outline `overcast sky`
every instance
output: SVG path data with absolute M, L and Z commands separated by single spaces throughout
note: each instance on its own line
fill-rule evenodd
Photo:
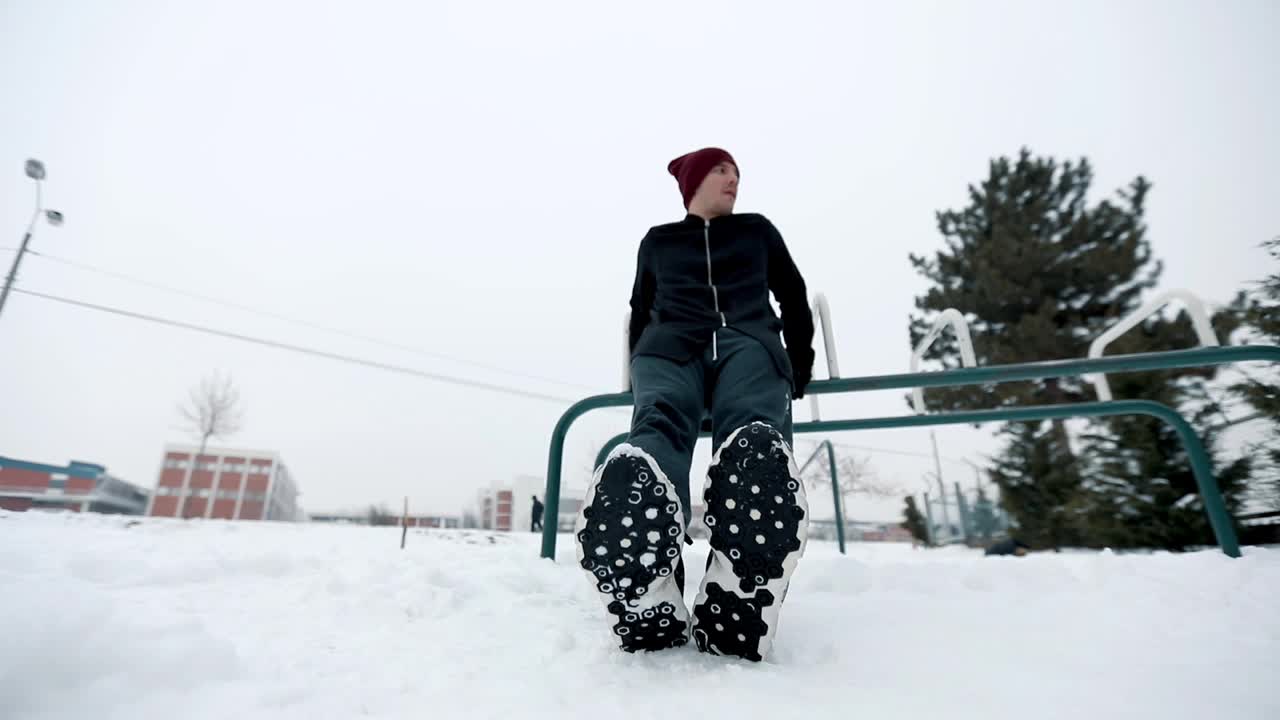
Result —
M 1038 153 L 1093 161 L 1098 199 L 1142 174 L 1153 182 L 1148 215 L 1152 248 L 1165 265 L 1162 288 L 1186 287 L 1217 303 L 1266 272 L 1269 262 L 1258 244 L 1280 232 L 1280 5 L 1274 2 L 866 3 L 332 2 L 106 3 L 3 0 L 0 11 L 0 248 L 17 247 L 35 198 L 22 161 L 37 156 L 48 165 L 47 204 L 67 214 L 64 228 L 38 227 L 32 248 L 63 259 L 422 350 L 409 352 L 178 295 L 38 256 L 25 260 L 19 287 L 432 372 L 570 398 L 619 389 L 622 330 L 638 242 L 648 227 L 684 215 L 668 160 L 710 143 L 730 149 L 742 167 L 740 210 L 764 212 L 779 226 L 811 290 L 829 295 L 844 375 L 904 372 L 908 359 L 907 316 L 922 285 L 906 257 L 940 247 L 933 212 L 965 204 L 967 184 L 984 178 L 989 158 L 1028 146 Z M 183 442 L 175 408 L 190 386 L 216 368 L 233 375 L 245 401 L 245 428 L 222 445 L 277 450 L 294 472 L 310 512 L 352 508 L 409 497 L 414 511 L 458 514 L 480 487 L 521 474 L 545 474 L 549 434 L 565 405 L 348 365 L 14 295 L 0 318 L 0 454 L 41 462 L 94 461 L 133 483 L 153 487 L 165 442 Z M 570 435 L 566 485 L 582 487 L 595 449 L 628 424 L 626 411 L 589 414 Z M 897 391 L 824 399 L 824 417 L 896 415 L 907 411 Z M 928 451 L 927 431 L 901 430 L 843 435 L 840 443 L 911 452 Z M 882 477 L 916 492 L 930 460 L 878 452 L 871 455 Z M 976 459 L 995 447 L 986 434 L 961 427 L 937 432 L 944 456 Z M 900 503 L 856 502 L 851 516 L 895 518 Z M 943 474 L 972 483 L 972 470 L 949 460 Z M 699 487 L 708 449 L 700 448 L 693 474 Z

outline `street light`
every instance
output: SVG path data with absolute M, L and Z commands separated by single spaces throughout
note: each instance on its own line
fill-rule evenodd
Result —
M 56 228 L 64 223 L 64 215 L 58 211 L 44 208 L 42 202 L 42 182 L 46 177 L 46 169 L 41 161 L 34 159 L 28 159 L 25 164 L 25 174 L 36 183 L 36 207 L 21 244 L 7 277 L 3 288 L 0 292 L 0 313 L 2 311 L 17 274 L 21 262 L 26 252 L 35 227 L 39 219 L 43 215 L 48 223 Z

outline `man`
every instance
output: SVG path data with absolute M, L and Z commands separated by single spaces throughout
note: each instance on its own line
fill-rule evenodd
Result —
M 1030 546 L 1015 538 L 1008 538 L 991 545 L 985 550 L 984 555 L 989 556 L 1004 556 L 1013 555 L 1019 557 L 1025 556 L 1030 551 Z
M 674 159 L 667 168 L 677 181 L 687 213 L 684 220 L 652 228 L 640 243 L 630 306 L 631 375 L 635 404 L 629 440 L 614 450 L 592 478 L 577 525 L 578 559 L 603 598 L 623 650 L 663 650 L 685 644 L 691 633 L 699 650 L 760 661 L 771 646 L 777 627 L 780 605 L 807 538 L 807 503 L 791 451 L 791 400 L 801 398 L 811 377 L 813 324 L 804 282 L 776 228 L 762 215 L 733 213 L 739 182 L 738 165 L 726 150 L 707 148 Z M 689 473 L 694 446 L 706 411 L 710 416 L 715 451 L 703 492 L 712 553 L 692 614 L 684 607 L 681 551 L 690 517 Z M 770 291 L 779 303 L 780 319 L 769 304 Z
M 542 521 L 544 510 L 544 506 L 535 495 L 532 496 L 531 528 L 531 532 L 536 532 L 542 529 Z

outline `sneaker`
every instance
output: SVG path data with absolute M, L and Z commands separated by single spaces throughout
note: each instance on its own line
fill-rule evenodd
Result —
M 700 651 L 761 661 L 770 649 L 777 630 L 780 608 L 792 575 L 807 543 L 808 504 L 792 454 L 781 434 L 767 424 L 758 422 L 736 429 L 714 454 L 704 489 L 705 522 L 711 533 L 711 557 L 693 611 L 693 637 Z
M 592 479 L 575 526 L 577 557 L 582 568 L 588 572 L 609 613 L 614 616 L 613 633 L 627 652 L 659 650 L 685 645 L 688 640 L 688 614 L 677 579 L 684 534 L 681 503 L 672 484 L 649 454 L 634 446 L 625 443 L 614 450 Z

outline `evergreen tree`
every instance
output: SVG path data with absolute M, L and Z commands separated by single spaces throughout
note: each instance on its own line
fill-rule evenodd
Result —
M 900 526 L 907 529 L 915 540 L 925 545 L 929 544 L 926 522 L 916 505 L 914 497 L 910 496 L 905 496 L 904 519 Z
M 1176 432 L 1164 422 L 1143 416 L 1117 416 L 1094 421 L 1084 440 L 1089 460 L 1084 493 L 1074 508 L 1081 520 L 1085 540 L 1089 545 L 1119 547 L 1153 547 L 1175 550 L 1215 543 L 1188 457 Z M 1214 437 L 1207 429 L 1223 420 L 1220 408 L 1208 395 L 1205 384 L 1221 370 L 1216 366 L 1107 376 L 1115 398 L 1149 399 L 1179 410 L 1191 417 L 1213 461 L 1214 473 L 1230 513 L 1238 508 L 1251 463 L 1247 455 L 1225 463 L 1214 458 Z M 1194 346 L 1197 338 L 1189 320 L 1183 314 L 1172 322 L 1157 316 L 1118 339 L 1114 346 L 1118 353 L 1149 352 Z M 1212 318 L 1219 337 L 1228 337 L 1238 321 L 1229 309 Z
M 1019 525 L 1019 539 L 1036 549 L 1055 549 L 1080 543 L 1080 524 L 1075 505 L 1082 485 L 1077 466 L 1072 457 L 1065 453 L 1052 428 L 1045 429 L 1043 423 L 1010 423 L 1000 433 L 1007 440 L 991 471 L 991 477 L 1001 490 L 1001 505 Z
M 1273 509 L 1280 510 L 1280 379 L 1273 370 L 1262 378 L 1248 372 L 1245 380 L 1234 385 L 1230 388 L 1257 411 L 1271 420 L 1271 426 L 1268 437 L 1251 449 L 1256 461 L 1254 481 L 1258 490 L 1258 499 Z M 1254 291 L 1243 296 L 1240 301 L 1242 307 L 1241 320 L 1254 340 L 1273 345 L 1280 345 L 1280 271 L 1275 271 L 1257 285 Z M 1264 244 L 1274 259 L 1280 261 L 1280 236 Z
M 1139 305 L 1143 291 L 1154 286 L 1162 267 L 1152 259 L 1143 218 L 1149 183 L 1139 176 L 1119 195 L 1119 202 L 1104 200 L 1092 207 L 1085 205 L 1093 174 L 1088 161 L 1057 163 L 1054 159 L 1034 157 L 1024 148 L 1015 162 L 1003 157 L 991 161 L 988 178 L 978 187 L 970 186 L 968 207 L 936 213 L 939 228 L 947 247 L 932 258 L 910 255 L 911 264 L 932 286 L 914 302 L 920 312 L 910 317 L 910 338 L 913 345 L 924 335 L 939 312 L 952 307 L 968 319 L 978 364 L 985 365 L 1083 357 L 1090 341 L 1107 326 Z M 930 389 L 925 393 L 929 408 L 940 410 L 1093 399 L 1079 377 L 990 386 Z M 934 342 L 929 356 L 949 368 L 959 367 L 958 346 L 948 332 Z
M 910 338 L 913 345 L 924 335 L 939 312 L 954 307 L 968 319 L 978 364 L 989 365 L 1085 356 L 1089 342 L 1106 327 L 1138 306 L 1142 292 L 1154 285 L 1162 269 L 1152 258 L 1143 217 L 1149 182 L 1138 176 L 1117 198 L 1089 206 L 1085 200 L 1092 182 L 1092 170 L 1087 160 L 1059 163 L 1052 158 L 1034 157 L 1024 148 L 1015 161 L 1002 157 L 991 161 L 987 180 L 969 188 L 969 204 L 962 209 L 939 212 L 936 220 L 947 247 L 932 257 L 910 255 L 912 266 L 932 284 L 925 294 L 916 298 L 917 313 L 910 318 Z M 1018 423 L 1001 431 L 1009 441 L 993 475 L 1002 490 L 1002 502 L 1033 546 L 1056 547 L 1079 540 L 1079 521 L 1070 506 L 1080 492 L 1081 475 L 1064 422 L 1056 420 L 1045 433 L 1041 423 Z M 1094 399 L 1080 377 L 988 386 L 929 389 L 925 394 L 927 407 L 938 410 L 1072 402 Z M 960 365 L 955 338 L 944 332 L 926 356 L 951 369 Z

